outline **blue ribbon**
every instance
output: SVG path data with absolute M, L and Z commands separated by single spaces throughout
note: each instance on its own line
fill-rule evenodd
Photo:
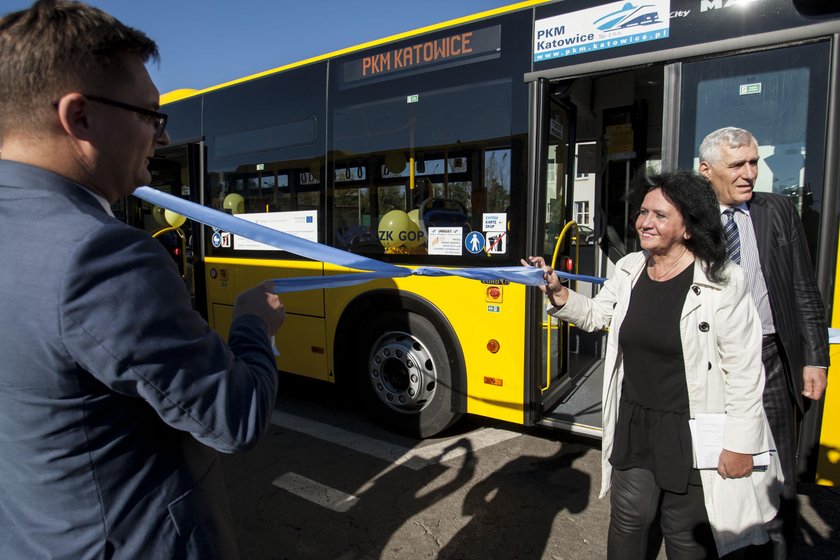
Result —
M 408 277 L 412 275 L 433 277 L 444 276 L 456 276 L 477 280 L 502 280 L 532 286 L 545 285 L 543 272 L 539 268 L 519 266 L 458 269 L 449 269 L 426 267 L 411 269 L 376 260 L 317 243 L 227 214 L 177 197 L 143 185 L 134 191 L 134 195 L 142 200 L 172 211 L 205 225 L 255 241 L 316 261 L 329 263 L 360 271 L 337 275 L 275 279 L 275 292 L 280 293 L 356 285 L 376 279 Z M 605 279 L 591 276 L 571 274 L 557 271 L 557 277 L 601 284 Z

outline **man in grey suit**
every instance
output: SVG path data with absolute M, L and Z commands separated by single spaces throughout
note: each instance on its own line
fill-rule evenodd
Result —
M 284 321 L 284 308 L 268 283 L 242 293 L 234 308 L 228 346 L 190 307 L 189 296 L 168 254 L 156 240 L 114 218 L 109 205 L 149 181 L 148 160 L 156 148 L 168 144 L 165 115 L 158 112 L 158 94 L 143 64 L 158 53 L 154 41 L 99 10 L 73 2 L 42 0 L 29 9 L 0 18 L 0 325 L 0 559 L 86 558 L 236 558 L 238 554 L 217 452 L 235 452 L 254 446 L 268 426 L 276 395 L 277 374 L 269 340 Z
M 713 132 L 701 142 L 699 172 L 711 181 L 720 204 L 730 257 L 744 268 L 762 324 L 764 336 L 762 354 L 766 375 L 764 405 L 776 444 L 785 480 L 785 487 L 779 517 L 768 525 L 775 558 L 787 558 L 796 528 L 797 424 L 805 409 L 804 398 L 820 400 L 826 387 L 826 372 L 829 362 L 827 327 L 824 308 L 815 280 L 801 223 L 789 198 L 778 194 L 753 192 L 759 159 L 757 142 L 751 133 L 743 129 L 727 127 Z

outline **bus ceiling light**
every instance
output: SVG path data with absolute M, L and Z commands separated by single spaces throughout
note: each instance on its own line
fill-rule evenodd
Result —
M 500 344 L 497 340 L 493 339 L 490 339 L 487 343 L 487 350 L 491 353 L 495 354 L 496 353 L 500 350 Z

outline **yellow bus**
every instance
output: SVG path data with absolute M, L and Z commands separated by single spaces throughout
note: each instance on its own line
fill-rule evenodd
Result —
M 631 177 L 641 168 L 695 168 L 699 140 L 722 125 L 749 128 L 759 140 L 761 160 L 757 189 L 788 194 L 799 208 L 826 308 L 838 328 L 838 232 L 840 13 L 833 4 L 801 0 L 651 0 L 644 3 L 595 1 L 524 2 L 320 56 L 199 91 L 179 90 L 162 95 L 172 141 L 153 161 L 154 186 L 169 193 L 344 251 L 400 265 L 467 268 L 518 264 L 520 257 L 542 253 L 586 274 L 606 278 L 618 257 L 636 248 L 626 194 Z M 526 425 L 543 424 L 598 438 L 604 336 L 547 320 L 539 290 L 509 283 L 411 276 L 334 289 L 313 289 L 284 295 L 288 321 L 277 338 L 279 370 L 337 384 L 389 428 L 423 438 L 438 434 L 465 413 Z M 329 276 L 347 271 L 194 223 L 183 227 L 183 249 L 173 237 L 173 255 L 187 257 L 185 275 L 212 327 L 227 332 L 235 294 L 263 279 Z M 837 482 L 839 422 L 816 403 L 801 426 L 803 477 Z M 166 224 L 154 209 L 129 200 L 124 213 L 154 230 Z M 827 397 L 838 411 L 838 389 L 831 386 Z M 577 282 L 577 290 L 593 293 L 599 285 Z

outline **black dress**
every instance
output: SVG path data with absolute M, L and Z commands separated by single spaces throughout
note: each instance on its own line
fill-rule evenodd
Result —
M 687 293 L 692 283 L 694 266 L 690 266 L 673 278 L 663 282 L 654 282 L 646 273 L 642 274 L 632 290 L 628 309 L 619 333 L 619 343 L 623 353 L 624 375 L 613 449 L 610 462 L 615 469 L 643 468 L 652 472 L 660 489 L 684 494 L 689 483 L 700 484 L 699 474 L 692 467 L 692 448 L 689 427 L 689 405 L 679 321 Z

